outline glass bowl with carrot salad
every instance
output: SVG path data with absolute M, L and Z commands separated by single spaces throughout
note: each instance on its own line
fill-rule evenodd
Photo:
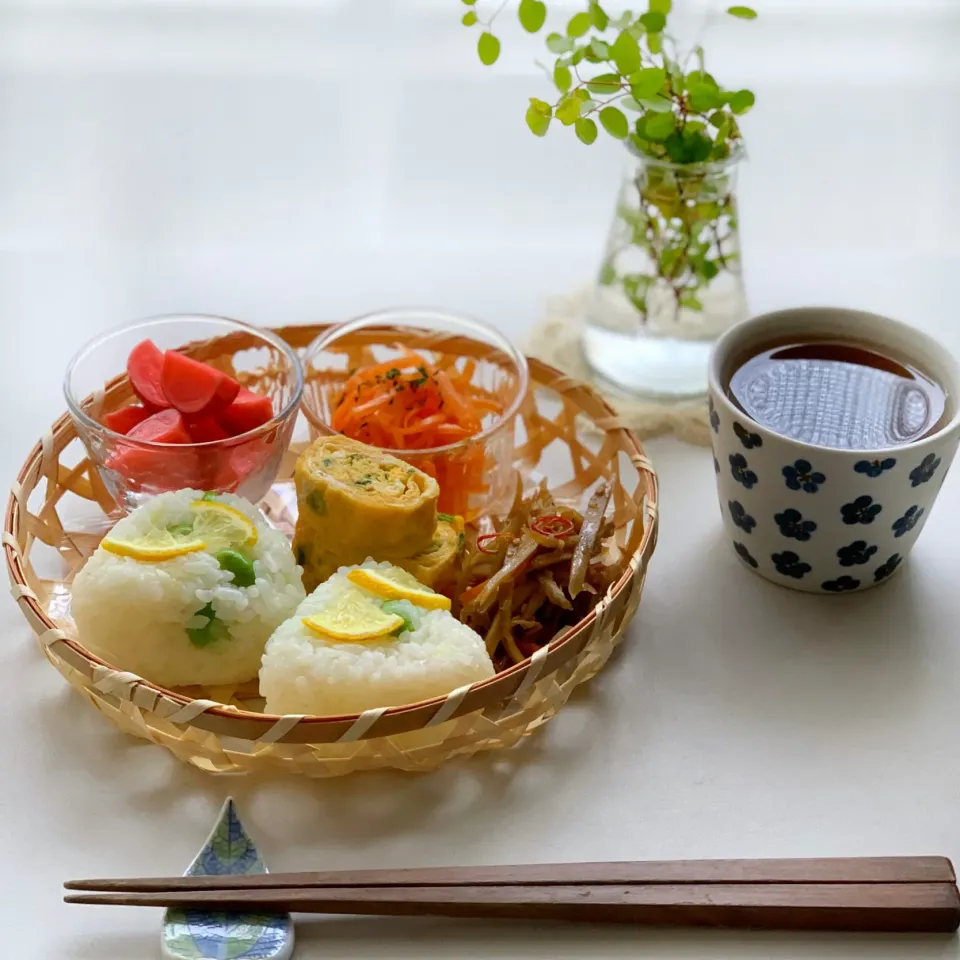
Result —
M 476 320 L 427 309 L 408 308 L 373 313 L 334 327 L 314 340 L 304 353 L 305 383 L 303 409 L 316 435 L 339 433 L 381 449 L 408 462 L 434 477 L 440 485 L 439 511 L 471 521 L 508 503 L 513 493 L 513 461 L 515 420 L 530 383 L 526 360 L 520 351 L 493 327 Z
M 186 314 L 158 316 L 128 323 L 91 340 L 72 358 L 63 381 L 67 404 L 78 433 L 106 489 L 122 510 L 130 511 L 155 494 L 187 487 L 216 492 L 234 492 L 256 503 L 273 484 L 295 427 L 303 385 L 303 370 L 295 350 L 270 331 L 224 317 Z

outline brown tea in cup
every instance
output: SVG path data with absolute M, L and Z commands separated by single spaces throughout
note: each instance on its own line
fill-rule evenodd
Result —
M 729 365 L 725 391 L 734 404 L 758 424 L 780 435 L 814 445 L 840 449 L 863 450 L 891 448 L 911 443 L 940 429 L 946 417 L 946 391 L 907 357 L 896 358 L 858 342 L 837 339 L 793 337 L 786 341 L 762 345 Z

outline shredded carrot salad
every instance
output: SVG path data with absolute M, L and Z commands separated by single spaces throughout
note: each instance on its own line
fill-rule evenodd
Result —
M 460 370 L 452 357 L 434 364 L 416 352 L 397 346 L 402 355 L 392 360 L 363 367 L 351 372 L 336 403 L 331 423 L 335 430 L 353 439 L 378 447 L 394 450 L 428 450 L 456 443 L 481 433 L 487 415 L 503 416 L 503 405 L 487 391 L 472 382 L 477 365 L 469 357 Z M 484 448 L 480 445 L 468 446 L 463 450 L 435 456 L 425 455 L 409 461 L 436 479 L 440 487 L 439 509 L 450 514 L 467 516 L 470 495 L 487 491 Z

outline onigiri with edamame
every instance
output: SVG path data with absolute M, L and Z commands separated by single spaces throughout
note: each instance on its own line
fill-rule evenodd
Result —
M 342 567 L 302 602 L 292 617 L 280 625 L 267 644 L 260 673 L 260 689 L 267 713 L 327 715 L 351 714 L 370 709 L 395 706 L 449 694 L 452 690 L 491 678 L 495 672 L 481 636 L 451 615 L 449 599 L 416 580 L 410 573 L 392 564 L 367 559 L 363 564 Z
M 232 494 L 209 495 L 199 490 L 186 489 L 158 495 L 118 522 L 77 575 L 72 587 L 72 613 L 82 646 L 111 665 L 165 687 L 244 683 L 257 677 L 266 641 L 280 624 L 292 615 L 305 596 L 299 569 L 284 535 L 271 527 L 251 503 Z

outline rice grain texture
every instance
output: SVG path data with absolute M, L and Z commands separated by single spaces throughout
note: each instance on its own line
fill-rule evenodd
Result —
M 118 556 L 100 547 L 79 572 L 72 586 L 72 611 L 81 644 L 110 665 L 165 687 L 243 683 L 256 677 L 266 641 L 305 597 L 299 570 L 286 537 L 269 526 L 254 505 L 236 496 L 222 493 L 217 499 L 240 511 L 257 525 L 258 543 L 248 550 L 256 576 L 254 585 L 243 588 L 232 585 L 233 574 L 221 569 L 213 554 L 198 552 L 155 563 Z M 192 520 L 190 504 L 204 494 L 190 489 L 159 495 L 117 523 L 114 535 L 128 540 L 149 530 Z M 189 639 L 186 628 L 201 627 L 206 621 L 196 614 L 209 603 L 229 631 L 229 637 L 199 648 Z
M 494 670 L 481 637 L 444 610 L 420 611 L 421 628 L 385 638 L 361 642 L 329 641 L 302 623 L 302 619 L 336 604 L 344 592 L 359 589 L 346 579 L 352 567 L 342 567 L 304 600 L 294 615 L 277 629 L 267 644 L 260 673 L 260 694 L 266 698 L 265 712 L 275 714 L 301 714 L 324 716 L 358 713 L 371 708 L 398 706 L 448 694 L 456 688 L 493 677 Z M 392 565 L 368 560 L 358 566 L 388 570 Z

